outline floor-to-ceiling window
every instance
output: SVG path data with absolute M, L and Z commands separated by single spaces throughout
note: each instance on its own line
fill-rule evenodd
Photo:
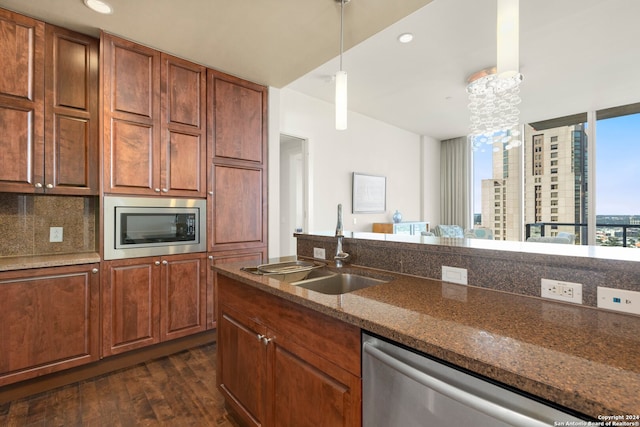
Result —
M 596 115 L 597 120 L 596 125 L 596 181 L 595 185 L 596 197 L 595 203 L 596 223 L 595 244 L 605 246 L 617 246 L 640 247 L 640 116 L 640 105 L 624 107 L 598 111 Z
M 521 147 L 509 150 L 503 145 L 492 145 L 474 150 L 474 217 L 476 225 L 492 228 L 497 240 L 524 240 L 529 237 L 571 235 L 575 244 L 590 244 L 635 247 L 640 243 L 640 190 L 637 184 L 640 180 L 640 103 L 595 112 L 589 115 L 598 121 L 591 124 L 597 131 L 590 141 L 588 113 L 583 113 L 561 118 L 555 118 L 525 125 Z M 594 167 L 596 179 L 592 179 L 590 167 Z M 597 214 L 588 216 L 591 209 Z

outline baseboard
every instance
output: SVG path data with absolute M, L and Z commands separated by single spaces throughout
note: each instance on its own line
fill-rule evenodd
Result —
M 0 404 L 37 394 L 80 381 L 106 374 L 157 358 L 162 357 L 195 347 L 216 342 L 216 330 L 210 330 L 201 333 L 158 344 L 145 348 L 105 358 L 93 363 L 9 385 L 0 387 Z

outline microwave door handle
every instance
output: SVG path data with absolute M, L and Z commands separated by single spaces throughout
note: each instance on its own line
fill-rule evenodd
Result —
M 419 383 L 471 408 L 512 425 L 526 425 L 532 427 L 548 427 L 549 424 L 528 416 L 475 395 L 431 376 L 401 361 L 369 343 L 364 343 L 363 350 L 367 353 L 381 362 Z

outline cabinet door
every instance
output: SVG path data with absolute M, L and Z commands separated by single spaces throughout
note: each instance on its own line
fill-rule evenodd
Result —
M 228 404 L 243 421 L 243 425 L 256 426 L 265 425 L 266 413 L 266 392 L 265 388 L 267 379 L 266 372 L 267 364 L 266 360 L 267 347 L 261 337 L 265 336 L 267 331 L 265 327 L 237 311 L 222 305 L 218 316 L 217 369 L 217 380 L 219 389 L 225 397 Z
M 160 172 L 163 194 L 173 196 L 206 197 L 206 68 L 162 53 L 161 89 L 162 135 L 161 168 Z
M 162 258 L 161 328 L 160 333 L 162 341 L 181 337 L 206 330 L 206 254 L 196 254 L 178 255 Z
M 263 169 L 246 167 L 214 164 L 212 168 L 212 181 L 213 195 L 209 197 L 209 208 L 211 219 L 208 224 L 208 231 L 209 249 L 215 251 L 247 248 L 265 246 L 267 242 L 266 217 L 266 182 Z
M 98 193 L 98 55 L 98 43 L 96 39 L 53 26 L 46 25 L 46 38 L 47 42 L 45 79 L 46 83 L 45 154 L 45 170 L 44 185 L 48 194 L 94 195 Z
M 262 164 L 265 160 L 266 136 L 267 92 L 265 87 L 214 71 L 210 69 L 208 82 L 209 100 L 210 139 L 211 157 L 215 159 L 230 159 L 243 160 Z
M 103 337 L 103 355 L 109 356 L 160 342 L 159 326 L 160 322 L 159 275 L 160 261 L 156 258 L 140 258 L 105 262 L 105 270 L 102 295 Z
M 216 275 L 212 268 L 215 265 L 227 263 L 243 262 L 247 266 L 256 266 L 264 263 L 267 256 L 266 251 L 266 247 L 242 251 L 221 252 L 209 255 L 208 259 L 211 267 L 207 269 L 207 329 L 211 329 L 215 328 L 217 324 L 216 319 L 216 312 L 217 296 L 215 280 Z
M 269 425 L 297 427 L 340 426 L 361 426 L 360 378 L 344 370 L 289 340 L 281 334 L 270 332 L 269 360 L 272 372 L 267 375 L 273 380 L 268 390 L 268 394 L 274 397 L 270 407 Z
M 80 266 L 39 269 L 0 273 L 0 311 L 2 318 L 0 327 L 0 386 L 69 368 L 97 360 L 99 356 L 99 284 L 98 263 Z
M 104 127 L 104 192 L 109 193 L 136 194 L 160 194 L 160 186 L 160 53 L 154 50 L 107 34 L 102 34 L 102 45 L 103 51 L 101 56 L 103 77 Z
M 44 78 L 45 28 L 43 23 L 24 16 L 0 9 L 0 145 L 2 152 L 0 159 L 0 192 L 21 192 L 30 193 L 42 191 L 44 166 Z M 35 184 L 40 184 L 38 189 Z

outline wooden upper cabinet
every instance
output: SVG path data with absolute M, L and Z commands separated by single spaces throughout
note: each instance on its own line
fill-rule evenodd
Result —
M 0 159 L 0 192 L 37 192 L 34 174 L 41 174 L 44 167 L 44 77 L 45 27 L 44 23 L 0 8 L 0 145 L 2 152 Z
M 134 43 L 107 34 L 103 34 L 104 127 L 104 189 L 106 193 L 202 197 L 206 196 L 206 68 Z
M 197 197 L 206 197 L 206 68 L 162 53 L 161 93 L 162 131 L 161 172 L 162 192 L 174 195 Z
M 208 214 L 208 235 L 209 250 L 215 252 L 263 247 L 267 246 L 267 186 L 266 169 L 267 111 L 267 88 L 214 70 L 208 70 L 208 141 L 210 166 L 209 179 Z
M 153 194 L 160 193 L 160 156 L 160 53 L 152 49 L 103 33 L 101 62 L 104 114 L 103 124 L 104 154 L 104 192 L 109 193 L 140 194 Z
M 43 180 L 47 193 L 55 194 L 93 195 L 98 194 L 98 166 L 99 162 L 98 147 L 98 110 L 99 44 L 97 39 L 66 30 L 55 26 L 46 25 L 46 38 L 47 42 L 46 57 L 45 133 L 44 174 Z
M 211 157 L 215 159 L 233 159 L 249 161 L 261 164 L 265 162 L 267 129 L 267 92 L 266 87 L 215 71 L 210 70 L 208 80 L 210 119 L 210 141 Z
M 0 62 L 3 68 L 0 79 L 0 141 L 4 154 L 0 160 L 0 191 L 80 195 L 93 195 L 98 193 L 98 41 L 93 38 L 47 24 L 0 9 Z
M 211 177 L 213 193 L 210 197 L 210 203 L 211 219 L 208 225 L 208 237 L 210 244 L 210 250 L 215 251 L 234 249 L 241 249 L 266 245 L 267 241 L 266 216 L 266 185 L 265 172 L 260 168 L 253 168 L 230 165 L 213 164 Z

